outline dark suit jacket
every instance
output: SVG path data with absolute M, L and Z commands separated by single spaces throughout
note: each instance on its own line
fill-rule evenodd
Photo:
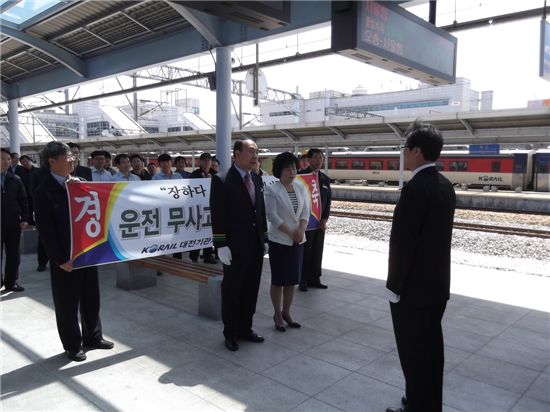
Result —
M 202 169 L 198 168 L 197 168 L 190 174 L 190 178 L 204 178 Z
M 69 261 L 70 257 L 71 243 L 70 224 L 69 203 L 66 189 L 58 183 L 50 173 L 48 175 L 44 175 L 41 182 L 35 190 L 35 218 L 40 237 L 50 260 L 59 266 Z
M 93 180 L 92 177 L 92 172 L 90 168 L 85 166 L 79 165 L 74 169 L 72 175 L 85 179 L 85 180 L 90 182 Z
M 400 302 L 405 302 L 420 306 L 444 303 L 449 299 L 452 230 L 456 200 L 454 189 L 451 183 L 432 166 L 420 171 L 402 190 L 400 198 L 394 211 L 390 240 L 389 263 L 387 288 L 400 296 Z
M 32 165 L 31 170 L 23 168 L 19 169 L 16 174 L 21 178 L 24 185 L 26 191 L 29 204 L 29 210 L 31 211 L 33 210 L 32 193 L 32 174 L 38 169 Z
M 328 220 L 330 214 L 331 202 L 332 194 L 331 196 L 330 178 L 325 174 L 319 170 L 318 177 L 320 186 L 321 208 L 321 220 Z M 312 173 L 311 167 L 307 167 L 307 168 L 299 170 L 298 174 L 307 174 Z
M 240 172 L 233 165 L 227 172 L 217 174 L 212 177 L 210 199 L 211 213 L 214 245 L 218 248 L 229 246 L 233 256 L 246 254 L 252 252 L 255 244 L 259 245 L 263 252 L 263 243 L 267 241 L 267 225 L 261 178 L 253 173 L 250 174 L 255 187 L 256 197 L 256 205 L 253 205 Z
M 5 178 L 4 185 L 1 196 L 1 224 L 8 226 L 19 226 L 20 221 L 31 222 L 29 212 L 27 194 L 22 179 L 18 176 L 8 171 Z

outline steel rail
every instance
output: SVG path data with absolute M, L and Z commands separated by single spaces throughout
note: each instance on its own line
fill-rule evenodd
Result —
M 546 230 L 530 228 L 510 227 L 494 225 L 481 224 L 455 221 L 453 225 L 454 229 L 459 229 L 509 235 L 544 238 L 545 239 L 550 239 L 550 230 Z M 369 220 L 392 222 L 392 214 L 355 212 L 338 210 L 333 209 L 331 212 L 331 216 L 356 219 Z

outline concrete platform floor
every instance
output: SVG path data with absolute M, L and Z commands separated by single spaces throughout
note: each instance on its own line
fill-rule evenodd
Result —
M 89 351 L 87 362 L 72 363 L 63 355 L 55 324 L 48 272 L 37 273 L 34 254 L 23 256 L 21 282 L 27 289 L 22 293 L 3 293 L 1 307 L 1 408 L 5 411 L 83 411 L 87 410 L 126 411 L 235 411 L 384 411 L 387 406 L 397 406 L 404 391 L 404 381 L 396 352 L 388 304 L 383 297 L 386 256 L 382 253 L 368 253 L 343 246 L 329 236 L 325 256 L 325 281 L 330 289 L 296 293 L 292 314 L 304 327 L 282 333 L 274 331 L 269 293 L 269 265 L 266 259 L 254 328 L 267 339 L 263 344 L 243 343 L 239 352 L 228 352 L 223 345 L 221 323 L 197 316 L 197 283 L 165 275 L 161 276 L 157 287 L 131 292 L 115 289 L 115 273 L 107 266 L 100 271 L 102 305 L 101 314 L 105 337 L 116 342 L 113 351 Z M 491 282 L 485 298 L 477 285 L 482 277 L 486 283 L 496 274 L 486 269 L 454 264 L 453 281 L 459 294 L 453 294 L 444 318 L 445 351 L 444 411 L 550 411 L 550 316 L 548 309 L 548 277 L 526 285 L 518 277 L 496 296 L 491 290 L 501 290 L 500 285 Z M 546 300 L 531 305 L 518 303 L 517 294 L 526 302 L 541 298 Z

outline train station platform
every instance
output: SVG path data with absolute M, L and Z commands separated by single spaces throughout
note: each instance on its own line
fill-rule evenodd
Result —
M 550 193 L 536 192 L 522 192 L 518 193 L 510 191 L 501 191 L 493 192 L 480 189 L 458 190 L 456 190 L 457 200 L 457 207 L 464 208 L 509 211 L 531 212 L 538 213 L 550 213 Z M 365 186 L 360 183 L 354 185 L 332 184 L 331 186 L 333 198 L 339 200 L 376 202 L 381 203 L 396 203 L 399 197 L 399 189 L 394 186 Z
M 90 411 L 176 411 L 384 411 L 387 406 L 398 406 L 404 391 L 404 382 L 396 351 L 388 304 L 384 297 L 387 252 L 383 246 L 363 247 L 334 235 L 327 235 L 323 280 L 330 288 L 296 293 L 292 314 L 304 327 L 282 333 L 274 330 L 269 292 L 269 265 L 266 258 L 254 328 L 267 339 L 263 344 L 243 343 L 238 352 L 228 352 L 223 345 L 222 323 L 197 316 L 197 283 L 167 275 L 160 276 L 156 287 L 130 292 L 115 288 L 115 271 L 107 265 L 100 272 L 102 305 L 101 314 L 105 337 L 116 342 L 113 350 L 87 352 L 88 359 L 80 363 L 71 362 L 63 355 L 56 329 L 48 272 L 35 273 L 36 259 L 34 255 L 23 255 L 20 280 L 26 291 L 2 295 L 1 376 L 1 402 L 3 411 Z M 514 270 L 505 270 L 492 264 L 472 265 L 472 257 L 453 256 L 452 295 L 444 317 L 445 355 L 444 411 L 527 411 L 550 412 L 550 324 L 549 277 L 521 265 Z

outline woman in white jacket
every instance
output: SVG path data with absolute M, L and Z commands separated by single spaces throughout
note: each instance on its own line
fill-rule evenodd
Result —
M 298 328 L 302 326 L 293 320 L 290 314 L 295 285 L 299 283 L 299 277 L 301 272 L 303 252 L 303 244 L 306 240 L 305 231 L 309 221 L 310 213 L 309 195 L 306 189 L 302 184 L 295 181 L 299 164 L 298 158 L 288 151 L 276 156 L 273 162 L 273 174 L 279 181 L 267 187 L 264 192 L 268 225 L 269 256 L 272 278 L 270 294 L 274 309 L 274 317 L 275 327 L 278 331 L 285 332 L 284 321 L 289 327 Z

